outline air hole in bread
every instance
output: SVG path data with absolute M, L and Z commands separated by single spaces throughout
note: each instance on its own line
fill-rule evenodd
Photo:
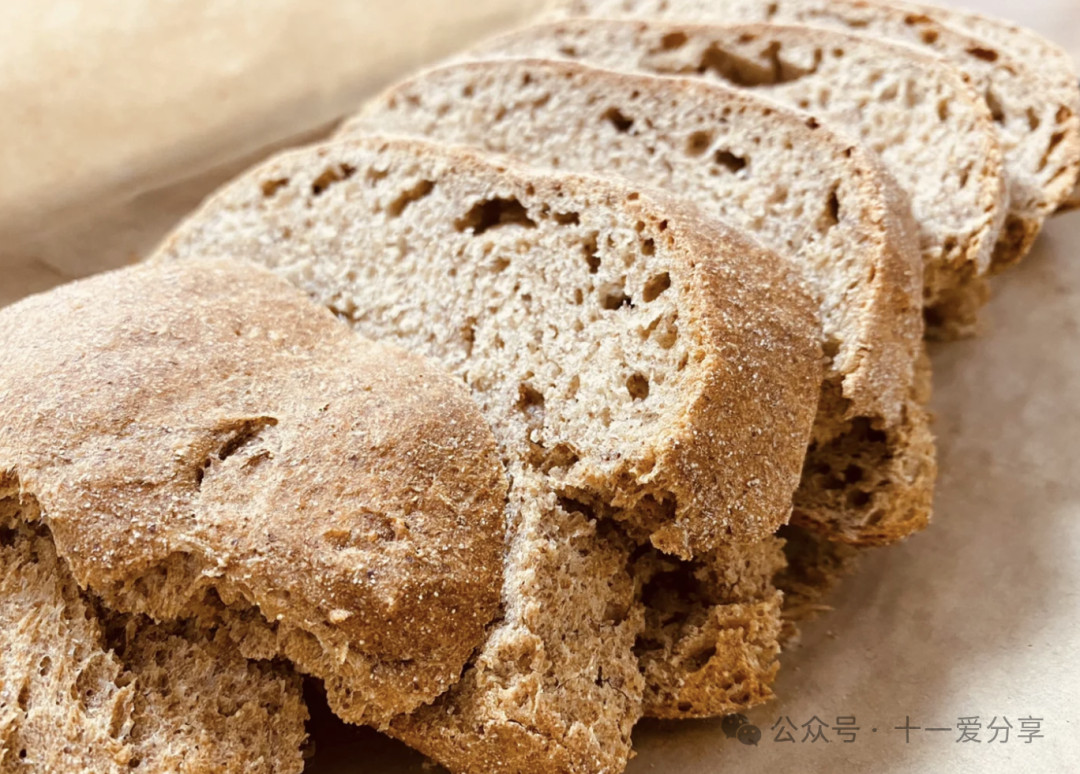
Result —
M 320 196 L 334 184 L 341 181 L 349 179 L 356 172 L 355 168 L 347 164 L 341 164 L 328 167 L 312 182 L 311 189 L 313 196 Z
M 701 75 L 712 74 L 737 86 L 748 88 L 791 83 L 814 73 L 818 70 L 824 53 L 820 50 L 815 51 L 815 62 L 809 69 L 795 66 L 780 58 L 781 44 L 774 42 L 761 52 L 761 57 L 766 63 L 751 60 L 724 50 L 716 43 L 712 43 L 701 53 L 696 70 Z
M 609 311 L 614 311 L 626 306 L 632 306 L 632 300 L 630 296 L 626 294 L 624 286 L 621 283 L 613 282 L 602 285 L 599 291 L 602 308 Z
M 688 42 L 688 38 L 687 34 L 681 31 L 675 31 L 664 35 L 661 40 L 661 48 L 665 51 L 671 51 L 676 50 L 682 47 Z
M 207 455 L 202 462 L 195 470 L 194 474 L 196 485 L 201 486 L 209 469 L 216 463 L 222 463 L 252 444 L 267 427 L 277 426 L 278 422 L 277 418 L 266 416 L 260 416 L 239 420 L 233 426 L 223 430 L 224 437 L 218 446 L 217 450 Z
M 863 479 L 865 474 L 862 468 L 857 465 L 852 464 L 847 467 L 844 472 L 844 479 L 850 484 L 857 483 Z
M 519 385 L 519 391 L 518 400 L 516 405 L 519 410 L 524 413 L 531 416 L 542 415 L 545 401 L 543 394 L 528 383 L 523 383 Z
M 839 224 L 841 216 L 841 204 L 839 198 L 838 191 L 839 185 L 837 184 L 830 193 L 825 205 L 824 211 L 820 220 L 820 224 L 822 233 L 826 233 L 834 227 Z
M 996 62 L 999 58 L 998 52 L 992 49 L 982 47 L 974 46 L 967 49 L 967 53 L 983 61 L 991 63 Z
M 478 236 L 492 228 L 500 227 L 508 225 L 516 225 L 528 228 L 535 228 L 537 224 L 529 216 L 525 207 L 516 198 L 496 198 L 478 202 L 461 218 L 455 221 L 455 227 L 459 232 L 471 231 L 474 236 Z
M 590 274 L 596 274 L 599 270 L 601 266 L 601 259 L 599 255 L 598 236 L 595 232 L 590 234 L 586 240 L 582 243 L 582 249 Z
M 1030 129 L 1033 132 L 1037 131 L 1042 122 L 1034 109 L 1029 107 L 1026 112 Z
M 733 173 L 738 173 L 747 167 L 748 163 L 745 158 L 735 155 L 730 150 L 721 149 L 715 153 L 713 159 L 716 164 L 723 167 Z
M 596 514 L 592 506 L 583 501 L 566 494 L 558 495 L 558 506 L 568 514 L 580 514 L 590 520 L 596 520 Z
M 278 179 L 263 181 L 261 184 L 261 190 L 264 197 L 269 198 L 273 197 L 280 189 L 288 185 L 289 181 L 289 178 L 280 178 Z
M 936 43 L 939 38 L 939 34 L 937 30 L 931 29 L 922 30 L 921 36 L 922 42 L 927 45 L 932 45 Z
M 669 273 L 665 272 L 649 279 L 645 284 L 642 297 L 646 303 L 654 301 L 671 286 L 671 281 Z
M 677 313 L 672 313 L 668 315 L 664 315 L 652 321 L 642 332 L 643 338 L 652 338 L 661 349 L 668 350 L 672 348 L 677 341 L 678 336 Z M 680 368 L 685 366 L 684 362 Z
M 650 238 L 641 241 L 641 251 L 644 256 L 651 256 L 655 255 L 655 241 Z
M 602 119 L 610 123 L 620 133 L 626 133 L 632 128 L 634 121 L 626 116 L 616 107 L 610 107 L 602 114 Z
M 848 494 L 847 498 L 849 506 L 856 509 L 861 509 L 869 505 L 872 499 L 872 493 L 861 490 L 853 490 Z
M 648 378 L 640 373 L 636 372 L 627 379 L 626 386 L 631 398 L 635 400 L 644 400 L 649 397 L 650 385 Z
M 576 212 L 569 212 L 567 213 L 555 213 L 554 217 L 557 223 L 561 225 L 580 225 L 580 215 Z
M 1038 168 L 1040 172 L 1044 171 L 1049 164 L 1051 156 L 1065 138 L 1065 132 L 1055 132 L 1052 136 Z
M 379 182 L 383 180 L 389 176 L 389 170 L 383 169 L 379 169 L 375 167 L 369 167 L 365 172 L 365 180 L 373 187 Z
M 695 673 L 706 667 L 711 660 L 715 657 L 717 650 L 716 646 L 711 646 L 691 655 L 685 662 L 687 672 L 691 673 Z
M 427 180 L 422 180 L 411 188 L 403 192 L 387 206 L 387 211 L 391 218 L 400 217 L 409 205 L 424 198 L 430 194 L 434 188 L 434 182 Z
M 1004 123 L 1005 117 L 1004 109 L 1000 100 L 992 89 L 987 88 L 984 97 L 993 117 L 994 121 L 1000 124 Z
M 944 122 L 948 120 L 950 114 L 949 103 L 948 99 L 943 99 L 938 102 L 937 109 L 937 114 L 941 122 Z
M 714 136 L 711 132 L 703 131 L 698 131 L 691 134 L 688 139 L 686 145 L 686 154 L 691 157 L 697 157 L 702 155 L 706 152 L 713 142 Z

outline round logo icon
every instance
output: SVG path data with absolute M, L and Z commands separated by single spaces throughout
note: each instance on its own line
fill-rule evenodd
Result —
M 729 714 L 723 718 L 721 727 L 727 738 L 735 738 L 740 728 L 750 723 L 744 714 Z
M 737 737 L 740 742 L 745 745 L 750 745 L 757 746 L 761 738 L 761 731 L 756 725 L 747 724 L 739 728 L 737 733 Z

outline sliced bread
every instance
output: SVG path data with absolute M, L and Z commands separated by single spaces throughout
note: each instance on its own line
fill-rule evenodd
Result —
M 891 3 L 906 10 L 916 23 L 937 22 L 968 33 L 991 43 L 1011 58 L 1021 63 L 1030 71 L 1042 74 L 1059 95 L 1057 99 L 1063 104 L 1073 106 L 1074 112 L 1080 114 L 1080 90 L 1078 86 L 1076 65 L 1069 53 L 1034 31 L 1003 19 L 972 12 L 962 8 L 911 3 L 904 0 L 890 0 Z M 1059 207 L 1058 212 L 1080 208 L 1080 184 Z
M 497 612 L 502 581 L 506 484 L 494 437 L 463 387 L 435 365 L 393 348 L 365 341 L 283 280 L 261 267 L 221 260 L 157 266 L 141 265 L 74 283 L 0 310 L 0 360 L 0 474 L 37 499 L 43 519 L 79 584 L 94 591 L 113 610 L 167 620 L 197 618 L 207 627 L 223 618 L 259 622 L 270 641 L 238 642 L 241 654 L 261 658 L 285 657 L 326 682 L 331 703 L 370 723 L 380 723 L 432 700 L 456 680 Z
M 103 774 L 202 774 L 209 771 L 240 774 L 299 774 L 303 769 L 306 713 L 298 675 L 279 666 L 247 662 L 229 642 L 181 624 L 155 624 L 143 617 L 104 616 L 95 599 L 80 588 L 65 562 L 58 556 L 35 499 L 17 490 L 9 479 L 0 493 L 0 772 L 93 772 Z
M 905 199 L 874 156 L 856 142 L 833 132 L 814 119 L 748 93 L 695 79 L 684 80 L 613 72 L 561 60 L 495 60 L 461 63 L 425 72 L 381 95 L 343 127 L 339 136 L 358 136 L 381 131 L 418 135 L 515 155 L 549 167 L 619 174 L 642 184 L 658 186 L 692 200 L 709 215 L 733 221 L 776 250 L 791 256 L 804 269 L 821 309 L 824 348 L 830 359 L 812 446 L 796 501 L 795 519 L 845 541 L 874 544 L 896 540 L 922 528 L 928 522 L 934 463 L 924 410 L 907 399 L 917 353 L 922 348 L 921 264 Z
M 457 684 L 428 707 L 391 722 L 388 730 L 455 771 L 619 771 L 630 753 L 630 729 L 640 715 L 643 682 L 633 648 L 644 621 L 629 569 L 633 547 L 622 529 L 680 553 L 698 545 L 674 536 L 699 524 L 716 536 L 765 534 L 786 517 L 811 426 L 820 378 L 820 351 L 812 304 L 778 258 L 677 200 L 625 182 L 551 173 L 419 140 L 368 138 L 302 150 L 273 159 L 224 189 L 168 239 L 155 261 L 181 260 L 206 254 L 245 258 L 267 265 L 349 320 L 356 330 L 438 358 L 467 383 L 495 431 L 512 480 L 502 614 Z M 732 494 L 777 508 L 750 520 L 751 508 L 733 510 Z M 691 510 L 710 507 L 710 519 Z M 660 485 L 680 493 L 660 496 Z
M 911 199 L 924 263 L 924 298 L 927 320 L 933 331 L 954 335 L 970 330 L 976 309 L 986 297 L 984 281 L 1006 212 L 1006 191 L 998 133 L 985 101 L 968 86 L 963 75 L 936 56 L 875 39 L 830 29 L 765 24 L 716 26 L 623 20 L 576 19 L 533 27 L 487 41 L 471 54 L 479 58 L 498 56 L 568 58 L 615 70 L 704 78 L 745 89 L 811 113 L 849 131 L 878 156 Z
M 1080 173 L 1080 96 L 1076 91 L 1066 92 L 1039 67 L 1032 68 L 1009 54 L 1005 49 L 886 0 L 560 0 L 552 10 L 554 16 L 627 18 L 728 24 L 765 22 L 806 24 L 838 28 L 928 49 L 947 59 L 968 76 L 972 87 L 984 97 L 999 128 L 1009 186 L 1009 213 L 991 265 L 996 272 L 1013 264 L 1028 252 L 1046 218 L 1068 199 Z

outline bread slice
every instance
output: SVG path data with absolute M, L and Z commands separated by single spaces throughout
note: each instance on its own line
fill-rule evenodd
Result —
M 303 769 L 306 712 L 298 676 L 284 667 L 246 662 L 228 642 L 181 624 L 159 625 L 141 617 L 105 617 L 93 597 L 80 589 L 65 562 L 59 557 L 34 499 L 6 486 L 0 501 L 0 770 L 7 772 L 97 772 L 104 774 L 138 771 L 147 774 L 201 774 L 208 771 L 253 774 L 299 774 Z
M 890 0 L 893 4 L 905 10 L 916 23 L 940 23 L 965 32 L 989 42 L 1001 50 L 1010 58 L 1023 64 L 1027 70 L 1041 74 L 1058 94 L 1056 99 L 1066 105 L 1071 105 L 1074 112 L 1080 114 L 1080 89 L 1077 84 L 1076 65 L 1068 52 L 1034 31 L 1005 20 L 972 12 L 962 8 L 929 5 L 896 0 Z M 1080 186 L 1077 186 L 1066 201 L 1059 206 L 1058 212 L 1080 208 Z
M 973 314 L 986 296 L 984 281 L 1006 212 L 1006 192 L 998 134 L 986 102 L 969 87 L 960 72 L 943 64 L 939 57 L 874 39 L 829 29 L 764 24 L 715 26 L 654 22 L 579 19 L 533 27 L 489 40 L 472 53 L 478 58 L 498 56 L 568 58 L 618 71 L 705 78 L 744 89 L 816 115 L 848 130 L 879 156 L 912 202 L 924 265 L 924 306 L 932 330 L 953 335 L 969 330 L 975 322 Z
M 802 461 L 821 372 L 815 309 L 791 266 L 732 229 L 704 218 L 693 206 L 658 192 L 596 178 L 559 175 L 420 140 L 367 138 L 282 155 L 229 185 L 164 243 L 164 258 L 245 255 L 293 281 L 365 334 L 435 357 L 464 379 L 493 427 L 504 457 L 558 478 L 561 493 L 608 508 L 625 526 L 669 553 L 687 556 L 733 539 L 760 540 L 786 521 Z
M 553 10 L 552 15 L 627 18 L 709 23 L 793 23 L 838 28 L 928 49 L 946 58 L 968 76 L 973 89 L 984 96 L 999 128 L 1009 186 L 1010 209 L 991 263 L 997 272 L 1017 262 L 1028 252 L 1046 218 L 1068 199 L 1080 172 L 1080 98 L 1075 91 L 1067 93 L 1046 77 L 1041 68 L 1032 69 L 993 43 L 939 23 L 923 13 L 913 13 L 900 4 L 878 0 L 562 0 Z
M 343 316 L 360 332 L 433 356 L 466 381 L 494 430 L 512 480 L 502 614 L 457 684 L 430 706 L 391 722 L 389 731 L 455 771 L 619 771 L 630 753 L 630 729 L 640 715 L 643 683 L 632 648 L 644 621 L 629 568 L 633 546 L 622 529 L 672 550 L 699 549 L 699 537 L 766 534 L 787 516 L 809 434 L 820 378 L 820 352 L 812 305 L 779 259 L 721 224 L 704 219 L 690 205 L 626 182 L 538 171 L 512 162 L 417 140 L 368 138 L 305 149 L 273 159 L 222 190 L 168 239 L 154 261 L 182 260 L 208 254 L 248 259 L 267 265 Z
M 0 310 L 0 358 L 0 473 L 40 502 L 43 518 L 80 586 L 92 589 L 110 609 L 165 621 L 197 617 L 205 627 L 237 619 L 260 624 L 265 637 L 236 644 L 242 654 L 260 658 L 286 657 L 326 682 L 331 704 L 375 724 L 430 701 L 454 683 L 497 612 L 502 581 L 506 482 L 493 436 L 463 387 L 435 365 L 392 348 L 363 340 L 283 280 L 263 268 L 220 260 L 161 266 L 143 265 L 77 282 Z
M 926 437 L 924 411 L 907 400 L 917 352 L 921 347 L 920 261 L 905 200 L 871 153 L 810 118 L 744 92 L 705 82 L 618 73 L 550 59 L 458 63 L 423 73 L 383 94 L 342 127 L 340 137 L 382 131 L 413 134 L 510 153 L 550 167 L 614 173 L 691 198 L 708 214 L 733 221 L 777 250 L 793 256 L 806 273 L 821 308 L 825 349 L 831 358 L 813 445 L 796 501 L 795 519 L 842 539 L 859 543 L 889 543 L 926 525 L 933 477 L 932 453 L 911 444 Z

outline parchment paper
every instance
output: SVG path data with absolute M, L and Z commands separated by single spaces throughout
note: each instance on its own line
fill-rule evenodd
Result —
M 834 598 L 835 611 L 805 629 L 802 645 L 785 656 L 777 691 L 782 699 L 748 714 L 762 734 L 756 747 L 726 738 L 719 722 L 642 723 L 635 735 L 636 755 L 630 773 L 696 774 L 700 772 L 1080 772 L 1080 213 L 1053 220 L 1035 251 L 1021 267 L 997 281 L 982 337 L 933 350 L 941 472 L 933 527 L 901 546 L 875 551 Z M 114 186 L 108 207 L 99 207 L 92 193 L 45 212 L 66 212 L 39 230 L 0 242 L 0 303 L 77 275 L 134 258 L 213 185 L 261 148 L 318 128 L 338 115 L 330 109 L 312 116 L 292 114 L 289 99 L 275 100 L 267 90 L 266 103 L 286 114 L 275 126 L 287 128 L 216 146 L 195 142 L 184 148 L 197 172 L 177 186 L 172 175 L 135 169 L 136 194 Z M 372 731 L 340 725 L 314 700 L 316 754 L 308 768 L 315 774 L 424 772 L 423 758 Z M 968 4 L 1039 29 L 1080 57 L 1080 9 L 1075 0 L 971 0 Z M 332 72 L 304 71 L 315 92 L 332 81 L 343 95 L 362 92 L 374 71 L 383 79 L 403 63 L 387 69 L 369 59 L 368 71 L 355 65 Z M 481 29 L 525 11 L 519 3 L 505 2 L 506 17 L 493 12 L 455 29 L 463 44 Z M 844 743 L 835 731 L 837 716 L 854 716 L 858 729 L 853 743 Z M 412 1 L 390 27 L 405 36 L 420 4 Z M 1024 718 L 1039 718 L 1039 737 L 1023 741 Z M 977 718 L 966 727 L 981 741 L 959 742 L 961 719 Z M 778 719 L 796 741 L 776 742 Z M 816 729 L 829 741 L 801 741 Z M 4 137 L 19 136 L 7 116 Z M 815 718 L 830 725 L 803 727 Z M 108 210 L 110 220 L 91 214 Z M 288 50 L 286 35 L 275 41 Z

